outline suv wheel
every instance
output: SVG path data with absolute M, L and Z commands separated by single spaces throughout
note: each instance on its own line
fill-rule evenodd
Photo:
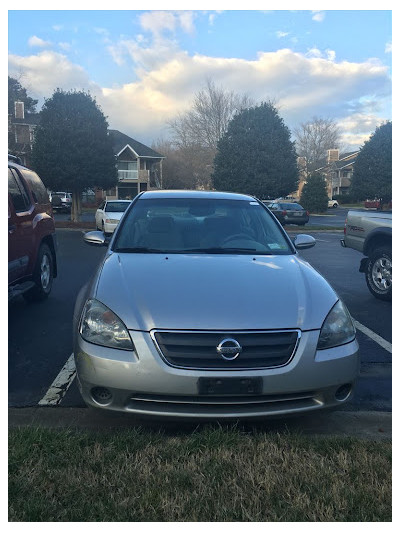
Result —
M 392 298 L 392 253 L 390 247 L 383 247 L 374 251 L 368 260 L 366 271 L 366 280 L 368 288 L 375 297 L 382 300 L 390 301 Z
M 40 301 L 47 298 L 51 291 L 53 280 L 53 257 L 50 249 L 46 244 L 42 244 L 40 247 L 34 272 L 33 279 L 35 286 L 23 295 L 27 301 Z

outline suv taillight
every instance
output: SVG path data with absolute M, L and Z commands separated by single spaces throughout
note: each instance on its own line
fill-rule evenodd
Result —
M 282 215 L 285 216 L 287 215 L 287 211 L 285 209 L 283 212 L 282 210 Z
M 307 209 L 306 213 L 308 217 L 309 215 L 309 211 Z

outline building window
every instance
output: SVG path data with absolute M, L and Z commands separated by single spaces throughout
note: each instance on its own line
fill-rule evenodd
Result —
M 127 179 L 136 180 L 138 179 L 138 174 L 137 161 L 118 161 L 117 168 L 118 166 L 118 176 L 119 180 L 123 180 Z

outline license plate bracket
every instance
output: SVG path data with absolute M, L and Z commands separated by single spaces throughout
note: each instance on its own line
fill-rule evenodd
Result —
M 261 377 L 241 378 L 207 378 L 201 377 L 198 381 L 198 391 L 200 395 L 214 396 L 229 395 L 258 395 L 262 393 L 262 388 L 263 382 Z

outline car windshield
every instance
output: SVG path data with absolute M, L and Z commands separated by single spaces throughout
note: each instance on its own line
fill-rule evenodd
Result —
M 293 211 L 298 211 L 303 210 L 303 207 L 300 205 L 296 203 L 286 203 L 284 204 L 280 204 L 282 209 Z
M 117 234 L 112 249 L 117 252 L 136 253 L 221 253 L 279 255 L 295 253 L 289 241 L 269 212 L 257 201 L 245 200 L 193 198 L 156 198 L 148 199 L 142 198 L 137 200 L 134 206 L 126 216 Z
M 125 212 L 125 211 L 129 205 L 129 202 L 107 202 L 105 209 L 106 212 Z

